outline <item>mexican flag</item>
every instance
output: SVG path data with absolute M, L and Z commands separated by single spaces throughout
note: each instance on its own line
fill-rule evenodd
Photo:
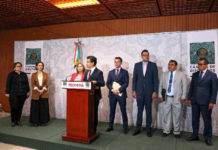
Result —
M 74 70 L 77 66 L 79 62 L 80 64 L 80 55 L 81 45 L 82 45 L 81 41 L 79 41 L 75 43 L 75 47 L 74 60 Z

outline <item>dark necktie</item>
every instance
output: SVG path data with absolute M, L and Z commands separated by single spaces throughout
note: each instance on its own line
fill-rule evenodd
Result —
M 118 77 L 119 73 L 119 69 L 116 69 L 116 80 Z
M 199 75 L 199 81 L 201 81 L 202 80 L 203 72 L 200 72 Z
M 91 73 L 91 69 L 88 74 L 88 81 L 90 81 Z
M 171 72 L 170 75 L 170 77 L 168 89 L 168 93 L 172 92 L 171 91 L 172 84 L 173 76 L 173 72 Z

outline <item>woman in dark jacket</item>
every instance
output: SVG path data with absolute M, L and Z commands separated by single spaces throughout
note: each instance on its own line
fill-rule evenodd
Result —
M 17 125 L 22 125 L 20 122 L 23 106 L 25 101 L 29 95 L 29 91 L 30 91 L 28 79 L 26 73 L 25 73 L 21 71 L 22 65 L 20 62 L 16 62 L 13 66 L 14 70 L 8 74 L 6 85 L 6 92 L 5 96 L 10 98 L 9 99 L 11 110 L 11 122 L 12 122 L 11 126 L 13 127 Z

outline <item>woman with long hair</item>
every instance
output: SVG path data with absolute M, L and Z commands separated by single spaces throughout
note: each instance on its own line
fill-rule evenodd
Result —
M 82 63 L 78 63 L 78 64 L 76 69 L 77 73 L 72 74 L 71 81 L 83 81 L 84 76 L 85 72 L 85 67 Z
M 49 122 L 50 118 L 49 111 L 48 94 L 48 90 L 49 78 L 47 73 L 43 72 L 44 67 L 44 63 L 43 62 L 39 62 L 37 63 L 36 64 L 36 68 L 37 72 L 32 74 L 31 80 L 32 86 L 32 98 L 31 102 L 30 119 L 30 123 L 31 123 L 35 126 L 40 126 L 38 125 L 45 126 Z

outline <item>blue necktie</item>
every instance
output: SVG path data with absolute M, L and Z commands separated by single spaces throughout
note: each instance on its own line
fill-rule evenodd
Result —
M 204 72 L 200 72 L 199 75 L 199 81 L 201 81 L 203 73 Z
M 170 77 L 168 89 L 168 93 L 172 92 L 171 91 L 172 84 L 173 76 L 173 72 L 171 72 Z

